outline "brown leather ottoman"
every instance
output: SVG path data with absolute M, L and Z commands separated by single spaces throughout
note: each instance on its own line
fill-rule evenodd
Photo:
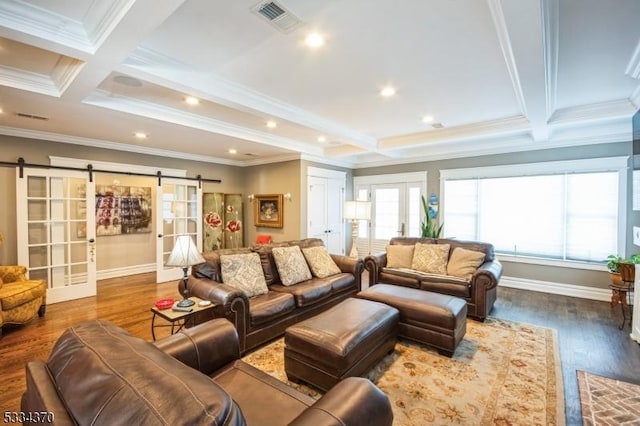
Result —
M 376 284 L 368 289 L 358 293 L 356 297 L 373 301 L 381 302 L 397 308 L 400 312 L 399 335 L 434 347 L 441 354 L 451 357 L 459 343 L 463 338 L 466 332 L 466 321 L 467 307 L 465 299 L 422 290 L 387 284 Z
M 288 328 L 285 332 L 285 370 L 289 379 L 294 382 L 304 381 L 326 391 L 344 378 L 364 375 L 388 353 L 393 351 L 397 338 L 399 314 L 398 310 L 385 304 L 361 299 L 349 298 L 328 310 Z

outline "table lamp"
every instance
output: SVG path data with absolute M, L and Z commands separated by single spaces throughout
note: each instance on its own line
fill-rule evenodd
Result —
M 189 266 L 203 263 L 207 260 L 203 258 L 192 239 L 190 235 L 179 235 L 171 252 L 165 264 L 167 266 L 181 267 L 183 270 L 182 284 L 183 282 L 183 299 L 176 305 L 179 307 L 189 307 L 195 304 L 195 302 L 189 299 L 189 291 L 187 285 L 188 277 L 187 273 Z
M 352 228 L 352 245 L 349 257 L 358 257 L 357 246 L 357 241 L 359 225 L 359 220 L 370 220 L 371 203 L 368 201 L 352 200 L 354 201 L 345 201 L 344 208 L 344 219 L 351 220 Z

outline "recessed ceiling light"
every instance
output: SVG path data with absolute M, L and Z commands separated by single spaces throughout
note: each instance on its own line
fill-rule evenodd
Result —
M 325 42 L 325 41 L 324 37 L 320 34 L 315 32 L 307 35 L 305 39 L 305 44 L 309 47 L 313 48 L 317 48 L 323 46 Z
M 145 133 L 141 132 L 135 132 L 134 135 L 136 138 L 141 139 L 145 139 L 149 136 Z
M 267 127 L 272 129 L 277 127 L 277 123 L 274 121 L 270 121 L 272 120 L 268 121 L 267 120 L 266 125 Z
M 237 152 L 237 150 L 235 149 L 230 149 L 227 151 L 231 154 L 236 154 Z
M 189 96 L 185 97 L 185 102 L 190 105 L 198 105 L 200 102 L 198 98 L 192 96 Z
M 317 141 L 321 143 L 325 143 L 327 141 L 326 137 L 322 136 L 319 136 L 317 139 Z
M 396 94 L 396 89 L 390 86 L 386 86 L 388 87 L 384 87 L 380 92 L 380 95 L 384 97 L 390 97 Z
M 426 115 L 422 118 L 422 122 L 427 123 L 429 123 L 433 121 L 434 119 L 434 117 L 429 115 Z

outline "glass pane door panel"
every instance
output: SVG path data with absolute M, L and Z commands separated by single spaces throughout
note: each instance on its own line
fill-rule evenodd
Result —
M 48 246 L 35 246 L 29 248 L 29 264 L 30 268 L 35 268 L 40 267 L 47 266 L 48 262 Z
M 48 242 L 47 233 L 47 225 L 44 223 L 35 222 L 37 223 L 28 223 L 28 244 L 44 244 Z
M 47 201 L 38 199 L 39 200 L 28 200 L 28 220 L 33 221 L 46 220 L 47 216 Z
M 73 244 L 70 246 L 71 262 L 73 264 L 82 263 L 86 263 L 88 259 L 87 258 L 88 254 L 86 249 L 86 245 L 83 241 L 82 243 Z
M 27 176 L 27 197 L 34 198 L 38 197 L 43 198 L 47 196 L 47 178 L 45 177 Z
M 374 190 L 375 205 L 374 207 L 375 215 L 374 224 L 375 222 L 374 237 L 376 239 L 388 240 L 399 235 L 400 211 L 400 207 L 399 202 L 400 192 L 398 188 L 380 188 Z

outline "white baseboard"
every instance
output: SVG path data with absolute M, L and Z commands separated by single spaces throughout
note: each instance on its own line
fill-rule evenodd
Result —
M 151 264 L 130 266 L 97 271 L 97 280 L 107 279 L 144 273 L 152 272 L 156 272 L 156 263 Z
M 499 286 L 514 288 L 533 291 L 567 296 L 602 301 L 611 301 L 611 290 L 607 289 L 581 286 L 570 284 L 559 283 L 512 277 L 508 277 L 502 276 L 499 282 Z

